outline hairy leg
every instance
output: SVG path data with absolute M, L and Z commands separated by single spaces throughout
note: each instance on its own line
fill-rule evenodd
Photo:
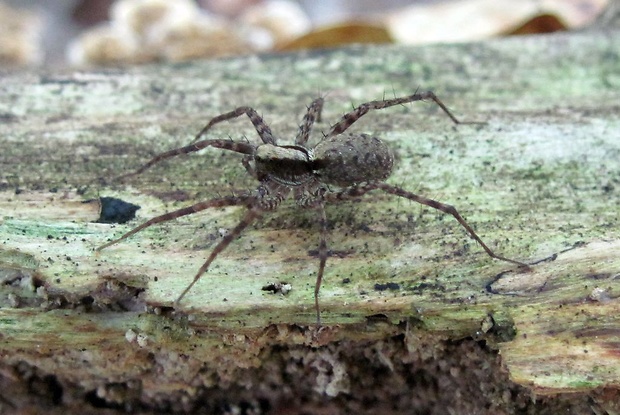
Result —
M 246 114 L 254 126 L 264 144 L 276 144 L 276 141 L 269 127 L 258 113 L 252 107 L 243 106 L 235 109 L 235 110 L 219 115 L 215 117 L 197 134 L 192 142 L 193 143 L 199 140 L 201 136 L 205 134 L 212 126 L 223 121 L 229 120 L 240 116 Z
M 326 202 L 335 202 L 353 199 L 362 196 L 371 190 L 379 189 L 391 194 L 425 205 L 451 215 L 463 226 L 470 236 L 480 244 L 487 254 L 493 258 L 515 264 L 521 267 L 529 268 L 528 264 L 499 255 L 495 253 L 487 246 L 453 206 L 439 202 L 435 200 L 412 193 L 400 188 L 379 182 L 380 183 L 371 183 L 350 187 L 334 193 L 329 193 L 325 195 Z
M 377 110 L 412 102 L 426 100 L 430 99 L 436 103 L 448 116 L 455 124 L 462 124 L 466 123 L 459 120 L 452 114 L 439 98 L 436 97 L 434 93 L 429 91 L 419 93 L 417 92 L 409 96 L 384 100 L 367 102 L 360 105 L 344 115 L 340 121 L 331 127 L 330 132 L 326 135 L 329 137 L 341 134 L 360 118 L 371 110 Z
M 193 205 L 152 218 L 139 226 L 129 231 L 119 238 L 109 242 L 96 248 L 96 251 L 100 251 L 121 241 L 137 233 L 146 228 L 156 224 L 176 219 L 177 218 L 195 213 L 209 208 L 242 205 L 252 206 L 256 201 L 256 196 L 230 196 L 226 197 L 200 202 Z
M 209 268 L 211 264 L 220 253 L 225 250 L 232 241 L 236 238 L 265 211 L 275 209 L 289 193 L 290 189 L 274 183 L 264 183 L 258 188 L 255 196 L 249 197 L 247 202 L 248 210 L 242 220 L 226 235 L 222 239 L 214 248 L 205 262 L 198 271 L 191 282 L 183 291 L 175 301 L 177 306 L 182 299 Z
M 244 167 L 247 173 L 254 178 L 257 179 L 257 175 L 256 171 L 252 165 L 251 166 L 252 157 L 248 155 L 247 155 L 242 158 L 242 164 Z
M 154 157 L 148 162 L 133 172 L 122 175 L 116 178 L 116 180 L 123 180 L 129 177 L 137 175 L 143 172 L 154 165 L 162 161 L 178 155 L 192 153 L 203 149 L 207 147 L 213 147 L 232 151 L 243 154 L 250 155 L 254 153 L 256 147 L 249 143 L 231 141 L 231 140 L 214 139 L 210 140 L 204 140 L 182 147 L 174 149 L 161 153 Z
M 383 183 L 375 183 L 376 188 L 397 196 L 402 197 L 444 212 L 453 216 L 470 235 L 475 240 L 480 244 L 487 254 L 493 258 L 514 264 L 525 268 L 529 268 L 529 265 L 523 262 L 515 260 L 496 254 L 485 244 L 472 228 L 464 219 L 453 206 L 406 191 L 400 188 Z
M 318 203 L 317 208 L 319 212 L 320 235 L 319 250 L 318 249 L 320 263 L 315 284 L 314 296 L 315 298 L 315 306 L 317 321 L 317 326 L 321 326 L 319 299 L 319 293 L 322 282 L 323 276 L 328 255 L 327 240 L 328 227 L 324 201 L 322 198 Z
M 259 217 L 263 211 L 259 206 L 251 206 L 239 224 L 223 237 L 221 241 L 214 248 L 205 262 L 198 271 L 191 282 L 183 291 L 175 301 L 175 306 L 177 306 L 183 298 L 208 269 L 211 264 L 220 253 L 226 249 L 231 242 L 239 236 L 246 227 L 253 223 L 255 219 Z
M 304 117 L 300 126 L 297 134 L 295 140 L 295 144 L 302 146 L 306 144 L 309 138 L 313 125 L 316 121 L 320 120 L 322 109 L 325 100 L 321 97 L 314 100 L 307 109 L 307 112 Z

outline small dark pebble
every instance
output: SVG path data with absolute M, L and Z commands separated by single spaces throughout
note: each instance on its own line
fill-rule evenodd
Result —
M 109 197 L 100 197 L 100 215 L 96 222 L 99 223 L 114 223 L 123 224 L 135 218 L 135 214 L 138 209 L 140 209 L 140 206 L 127 202 L 117 198 Z

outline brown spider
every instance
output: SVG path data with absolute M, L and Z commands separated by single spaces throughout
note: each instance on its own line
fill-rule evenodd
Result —
M 247 227 L 266 211 L 275 210 L 291 192 L 298 206 L 318 209 L 321 232 L 318 252 L 320 261 L 314 292 L 317 322 L 320 326 L 320 312 L 318 296 L 328 255 L 327 242 L 327 221 L 324 204 L 359 197 L 372 190 L 379 190 L 414 201 L 452 215 L 481 246 L 489 256 L 524 267 L 529 265 L 496 254 L 480 239 L 473 229 L 461 216 L 454 207 L 407 191 L 383 182 L 390 176 L 393 166 L 393 156 L 386 144 L 378 138 L 363 134 L 342 134 L 355 122 L 367 112 L 412 102 L 430 99 L 436 103 L 450 118 L 455 124 L 462 124 L 433 93 L 429 91 L 404 97 L 364 103 L 343 116 L 329 131 L 313 149 L 306 146 L 314 123 L 320 116 L 324 100 L 320 98 L 314 100 L 309 107 L 300 126 L 293 145 L 278 145 L 269 127 L 253 108 L 244 106 L 213 118 L 196 136 L 190 145 L 159 154 L 137 170 L 122 177 L 139 174 L 160 161 L 182 154 L 192 153 L 207 147 L 215 147 L 243 154 L 242 162 L 248 173 L 260 182 L 257 190 L 249 194 L 223 197 L 197 203 L 193 205 L 155 217 L 126 233 L 122 236 L 97 248 L 98 252 L 152 225 L 195 213 L 209 208 L 239 205 L 245 206 L 247 211 L 240 223 L 217 244 L 191 282 L 174 302 L 176 306 L 192 287 L 208 269 L 215 258 Z M 198 140 L 214 125 L 223 121 L 238 117 L 247 114 L 261 139 L 262 144 L 219 139 Z M 332 191 L 330 185 L 341 190 Z

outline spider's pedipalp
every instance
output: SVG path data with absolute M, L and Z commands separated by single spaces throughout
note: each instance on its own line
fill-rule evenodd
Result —
M 292 188 L 275 182 L 267 182 L 261 184 L 257 189 L 257 204 L 264 210 L 269 210 L 267 211 L 275 210 L 288 195 Z

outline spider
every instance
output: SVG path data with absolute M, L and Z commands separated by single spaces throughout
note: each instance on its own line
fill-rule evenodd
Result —
M 195 152 L 210 146 L 243 154 L 241 161 L 247 172 L 260 183 L 255 191 L 241 195 L 226 196 L 204 201 L 153 218 L 117 238 L 95 249 L 100 251 L 125 239 L 148 227 L 207 209 L 228 206 L 243 206 L 247 208 L 245 215 L 237 225 L 219 241 L 192 280 L 175 301 L 175 307 L 208 269 L 217 256 L 250 225 L 265 212 L 275 210 L 291 193 L 298 206 L 305 208 L 315 208 L 318 212 L 320 235 L 318 254 L 319 264 L 314 290 L 314 299 L 317 323 L 320 327 L 319 293 L 328 256 L 327 239 L 328 223 L 325 210 L 326 203 L 337 202 L 360 197 L 373 190 L 378 190 L 422 204 L 453 216 L 490 257 L 528 269 L 528 264 L 496 254 L 487 246 L 453 206 L 431 199 L 385 183 L 392 171 L 394 158 L 386 143 L 378 138 L 365 134 L 342 134 L 367 112 L 418 101 L 431 100 L 456 124 L 462 124 L 433 92 L 428 91 L 397 98 L 366 102 L 345 114 L 314 147 L 308 147 L 307 143 L 314 124 L 320 117 L 324 100 L 318 97 L 309 106 L 292 145 L 279 145 L 270 128 L 252 107 L 242 106 L 213 118 L 195 137 L 189 145 L 158 154 L 134 172 L 126 174 L 122 178 L 139 174 L 161 161 L 179 155 Z M 250 119 L 263 143 L 258 144 L 222 139 L 199 139 L 215 124 L 245 115 Z

